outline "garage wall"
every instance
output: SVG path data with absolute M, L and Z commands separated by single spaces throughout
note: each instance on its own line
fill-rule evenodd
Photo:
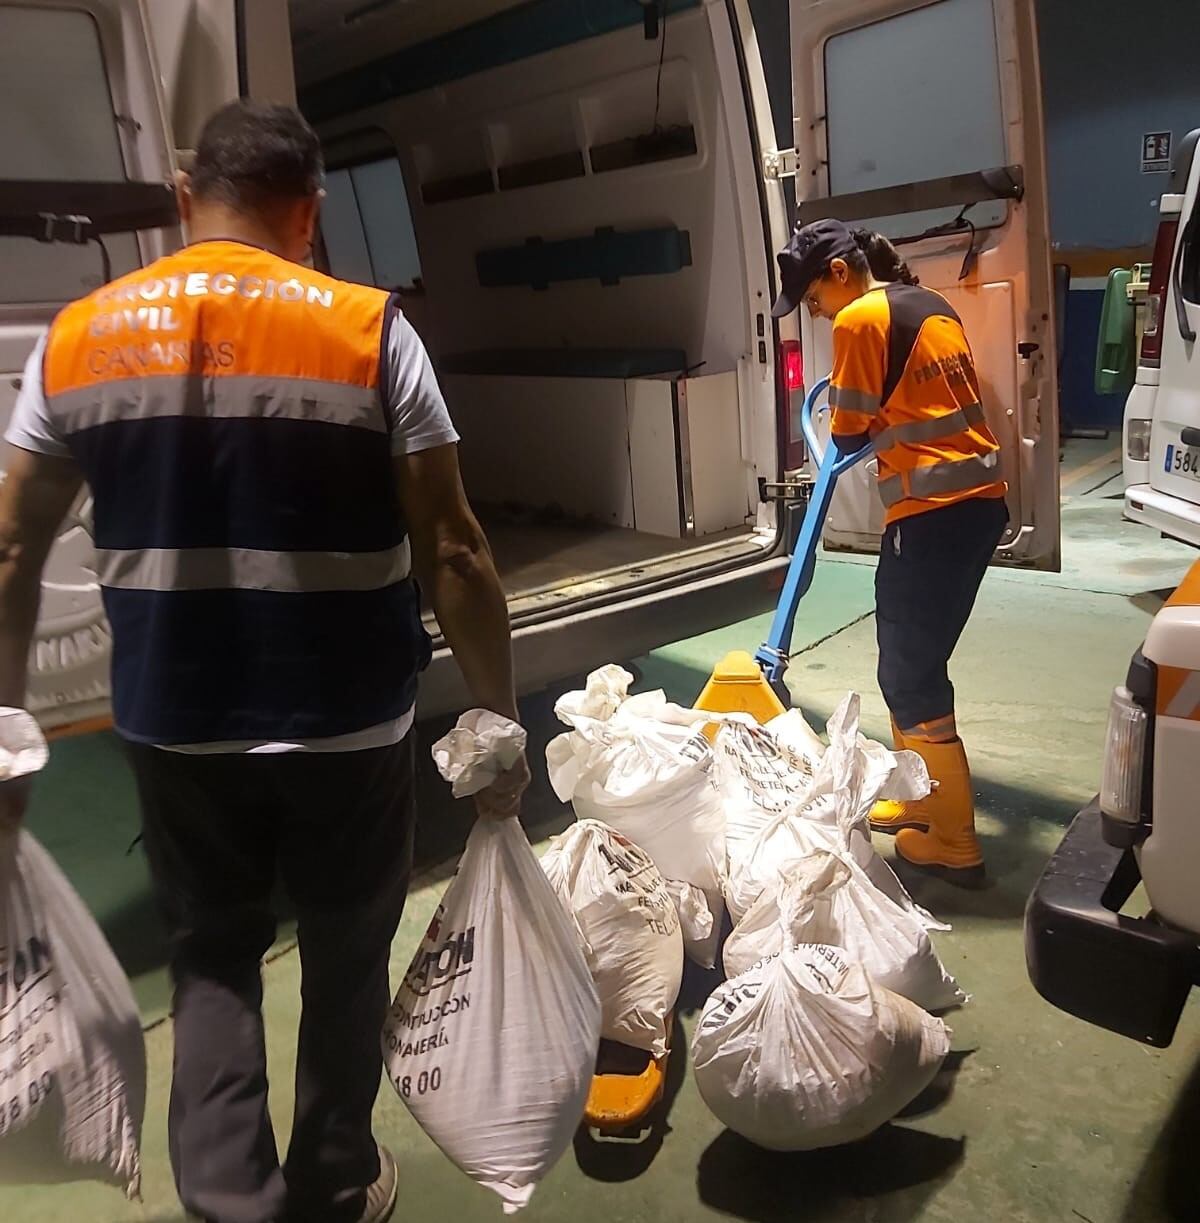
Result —
M 1200 45 L 1200 4 L 1173 0 L 1038 0 L 1054 260 L 1072 267 L 1072 289 L 1068 301 L 1061 404 L 1067 425 L 1119 429 L 1124 396 L 1096 396 L 1093 387 L 1095 344 L 1107 270 L 1150 258 L 1157 221 L 1158 199 L 1167 182 L 1166 174 L 1141 172 L 1140 157 L 1142 133 L 1171 130 L 1175 144 L 1200 122 L 1200 77 L 1193 64 L 1194 49 Z
M 1049 161 L 1052 226 L 1055 248 L 1070 253 L 1082 271 L 1096 266 L 1087 260 L 1087 253 L 1150 246 L 1156 229 L 1158 200 L 1167 175 L 1140 172 L 1141 137 L 1144 132 L 1171 130 L 1176 142 L 1190 129 L 1200 126 L 1200 77 L 1193 58 L 1200 41 L 1200 4 L 1168 0 L 1039 0 L 1038 7 Z

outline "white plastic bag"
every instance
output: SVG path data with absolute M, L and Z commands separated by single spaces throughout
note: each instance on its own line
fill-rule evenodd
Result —
M 874 982 L 933 1012 L 966 1002 L 966 997 L 943 967 L 933 947 L 920 912 L 907 895 L 902 905 L 880 891 L 850 854 L 818 850 L 788 868 L 776 882 L 764 890 L 726 941 L 723 956 L 725 971 L 731 977 L 746 971 L 757 961 L 795 945 L 819 943 L 840 947 L 851 961 L 860 963 Z
M 145 1105 L 146 1073 L 143 1035 L 137 1008 L 125 975 L 94 919 L 48 854 L 27 831 L 0 834 L 0 1183 L 44 1184 L 86 1179 L 111 1181 L 136 1198 L 140 1185 L 140 1137 Z
M 527 733 L 520 725 L 491 711 L 475 709 L 462 715 L 455 727 L 432 747 L 432 754 L 441 775 L 452 784 L 452 793 L 455 798 L 468 797 L 481 791 L 514 766 L 527 745 Z
M 577 933 L 516 820 L 477 820 L 456 873 L 397 993 L 382 1034 L 387 1076 L 423 1130 L 470 1177 L 498 1193 L 508 1214 L 525 1205 L 541 1179 L 568 1148 L 581 1119 L 594 1072 L 600 1032 L 600 1005 Z
M 0 707 L 0 780 L 13 780 L 32 775 L 40 771 L 48 761 L 48 748 L 40 727 L 31 714 L 24 710 L 11 707 Z
M 668 1036 L 666 1020 L 679 994 L 683 968 L 683 944 L 676 905 L 654 863 L 639 847 L 598 821 L 578 822 L 553 841 L 541 860 L 544 872 L 579 925 L 602 1010 L 601 1037 L 661 1056 L 666 1052 Z
M 860 965 L 851 963 L 841 950 L 825 946 L 807 945 L 770 957 L 716 989 L 706 1006 L 692 1044 L 695 1078 L 702 1097 L 721 1122 L 756 1144 L 774 1150 L 810 1150 L 856 1141 L 884 1125 L 930 1084 L 948 1051 L 950 1039 L 945 1023 L 873 982 Z
M 713 966 L 722 912 L 721 885 L 725 856 L 723 806 L 712 776 L 712 749 L 702 730 L 710 715 L 669 704 L 661 690 L 625 697 L 632 677 L 618 667 L 606 667 L 590 675 L 585 691 L 566 694 L 556 705 L 556 715 L 573 729 L 551 741 L 546 750 L 550 782 L 561 801 L 571 801 L 578 819 L 594 819 L 613 827 L 647 853 L 666 880 L 688 883 L 704 892 L 712 919 L 709 937 L 698 942 L 684 936 L 687 954 L 705 967 Z

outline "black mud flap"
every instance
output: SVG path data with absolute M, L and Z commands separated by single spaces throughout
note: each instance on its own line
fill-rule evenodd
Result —
M 1076 816 L 1028 900 L 1024 925 L 1027 969 L 1031 981 L 1041 996 L 1058 1008 L 1088 1022 L 1155 1047 L 1170 1045 L 1182 1010 L 1200 969 L 1200 953 L 1195 938 L 1150 919 L 1124 916 L 1118 912 L 1141 879 L 1133 850 L 1114 848 L 1103 840 L 1100 808 L 1095 802 Z

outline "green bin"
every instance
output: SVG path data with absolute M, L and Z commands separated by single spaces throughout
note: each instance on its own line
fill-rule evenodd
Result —
M 1136 348 L 1135 306 L 1131 299 L 1129 289 L 1133 274 L 1130 269 L 1118 268 L 1109 272 L 1102 308 L 1097 343 L 1094 383 L 1097 394 L 1127 394 L 1134 383 L 1137 357 Z

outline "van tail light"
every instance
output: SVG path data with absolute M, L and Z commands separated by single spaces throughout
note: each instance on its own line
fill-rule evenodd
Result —
M 1149 461 L 1152 425 L 1152 421 L 1148 419 L 1131 419 L 1126 422 L 1126 454 L 1131 461 L 1144 462 Z
M 1130 825 L 1138 825 L 1142 815 L 1143 770 L 1148 724 L 1148 715 L 1127 687 L 1120 686 L 1114 692 L 1110 704 L 1100 798 L 1100 806 L 1103 813 L 1112 819 Z
M 803 386 L 803 356 L 800 342 L 796 340 L 785 340 L 780 343 L 781 359 L 786 390 L 791 393 L 801 390 Z
M 1178 214 L 1162 218 L 1157 230 L 1146 302 L 1146 310 L 1139 361 L 1143 364 L 1157 365 L 1160 359 L 1162 341 L 1161 324 L 1165 314 L 1167 296 L 1179 224 Z
M 803 356 L 800 342 L 796 340 L 782 340 L 778 348 L 781 375 L 785 390 L 782 407 L 783 471 L 788 472 L 801 470 L 805 462 L 806 452 L 801 422 L 803 379 Z

